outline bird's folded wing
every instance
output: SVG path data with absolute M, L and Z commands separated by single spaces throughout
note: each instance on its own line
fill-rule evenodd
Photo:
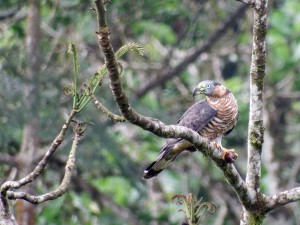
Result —
M 198 132 L 205 126 L 216 116 L 217 112 L 217 110 L 216 110 L 210 106 L 207 100 L 205 98 L 205 100 L 197 102 L 188 109 L 178 121 L 178 125 L 184 126 Z

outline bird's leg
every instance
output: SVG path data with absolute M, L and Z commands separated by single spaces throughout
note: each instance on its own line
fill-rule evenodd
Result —
M 216 142 L 212 142 L 212 143 L 214 146 L 222 151 L 222 158 L 223 160 L 228 162 L 230 163 L 234 162 L 234 161 L 238 156 L 238 154 L 234 152 L 234 149 L 227 149 L 223 147 L 219 144 Z

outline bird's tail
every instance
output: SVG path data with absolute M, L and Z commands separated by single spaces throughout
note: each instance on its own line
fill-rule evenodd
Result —
M 161 153 L 154 162 L 149 165 L 144 171 L 144 173 L 143 178 L 148 179 L 158 175 L 161 171 L 168 167 L 171 163 L 181 152 L 182 151 L 172 151 L 174 146 L 172 145 L 167 145 L 163 147 Z

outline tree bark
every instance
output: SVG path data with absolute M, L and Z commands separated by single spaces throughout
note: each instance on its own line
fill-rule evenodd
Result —
M 253 202 L 259 202 L 260 192 L 261 164 L 261 157 L 262 147 L 264 140 L 263 108 L 263 100 L 264 80 L 266 68 L 266 41 L 267 19 L 267 0 L 257 0 L 250 3 L 253 9 L 254 13 L 253 35 L 252 54 L 250 73 L 250 103 L 249 116 L 248 139 L 248 158 L 246 179 L 246 183 L 253 193 L 252 200 Z M 242 225 L 261 225 L 265 217 L 261 209 L 254 207 L 250 209 L 243 207 L 243 211 L 240 223 Z M 260 203 L 255 205 L 259 207 Z

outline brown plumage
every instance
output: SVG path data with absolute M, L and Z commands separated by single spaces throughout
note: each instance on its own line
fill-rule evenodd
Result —
M 238 119 L 239 112 L 236 100 L 231 92 L 226 87 L 215 81 L 206 80 L 199 83 L 193 92 L 193 96 L 200 94 L 206 95 L 206 99 L 203 100 L 196 103 L 189 108 L 178 121 L 178 125 L 184 126 L 198 132 L 200 136 L 208 141 L 215 142 L 224 151 L 223 158 L 228 150 L 224 149 L 221 145 L 221 140 L 223 136 L 229 134 L 236 124 Z M 193 145 L 189 142 L 181 138 L 176 139 L 167 139 L 165 144 L 162 148 L 159 156 L 150 166 L 145 169 L 144 174 L 144 178 L 147 179 L 151 178 L 159 174 L 164 169 L 169 166 L 174 159 L 182 152 L 186 150 L 189 151 L 196 151 Z

